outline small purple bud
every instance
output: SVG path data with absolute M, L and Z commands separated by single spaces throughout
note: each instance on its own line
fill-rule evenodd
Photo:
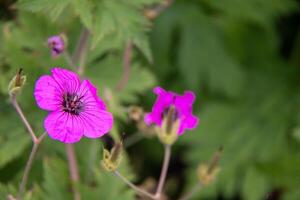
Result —
M 57 35 L 53 36 L 52 36 L 48 38 L 48 46 L 51 50 L 51 53 L 53 57 L 56 57 L 64 52 L 65 47 L 65 43 L 63 38 L 61 36 Z

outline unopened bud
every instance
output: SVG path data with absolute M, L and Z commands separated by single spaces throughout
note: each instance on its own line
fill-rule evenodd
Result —
M 128 110 L 128 115 L 130 119 L 136 122 L 143 120 L 144 114 L 144 112 L 142 108 L 138 106 L 130 106 Z
M 207 164 L 203 164 L 199 165 L 197 172 L 198 178 L 200 182 L 204 185 L 208 185 L 214 181 L 217 175 L 220 170 L 218 163 L 219 162 L 222 151 L 222 146 L 214 155 L 210 162 Z
M 109 152 L 107 149 L 103 149 L 103 158 L 102 163 L 101 161 L 103 167 L 108 171 L 115 171 L 119 166 L 121 162 L 122 158 L 123 143 L 123 139 L 120 140 L 122 141 L 117 142 L 113 148 Z
M 8 89 L 9 95 L 12 96 L 18 95 L 20 93 L 21 89 L 24 85 L 26 81 L 26 76 L 24 75 L 22 75 L 22 71 L 24 70 L 20 69 L 19 70 L 17 73 L 12 79 L 9 84 Z

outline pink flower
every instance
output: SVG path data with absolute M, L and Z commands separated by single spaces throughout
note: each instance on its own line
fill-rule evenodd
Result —
M 65 47 L 65 43 L 62 37 L 57 35 L 56 36 L 52 36 L 48 38 L 48 46 L 51 50 L 51 53 L 53 57 L 55 57 L 59 55 L 64 52 Z
M 157 96 L 156 102 L 153 104 L 152 112 L 147 114 L 145 117 L 145 123 L 149 125 L 152 123 L 156 124 L 157 126 L 161 126 L 163 118 L 169 110 L 170 106 L 173 106 L 175 109 L 174 117 L 173 121 L 179 119 L 179 126 L 178 135 L 182 135 L 185 129 L 194 129 L 198 124 L 198 118 L 192 114 L 192 108 L 195 98 L 195 94 L 191 91 L 185 91 L 183 95 L 176 94 L 170 91 L 166 91 L 160 87 L 155 87 L 153 91 Z
M 98 97 L 96 88 L 87 80 L 80 81 L 79 77 L 71 71 L 59 68 L 53 68 L 51 71 L 53 75 L 43 75 L 36 82 L 34 94 L 36 101 L 39 107 L 50 112 L 44 122 L 44 126 L 50 137 L 65 143 L 71 143 L 78 142 L 81 138 L 83 136 L 90 138 L 97 138 L 109 132 L 112 127 L 113 121 L 113 117 L 111 113 L 107 111 L 104 102 Z

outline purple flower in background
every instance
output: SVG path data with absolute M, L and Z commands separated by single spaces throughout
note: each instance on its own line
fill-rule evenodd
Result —
M 191 91 L 185 91 L 183 95 L 176 94 L 170 91 L 166 91 L 160 87 L 155 87 L 153 91 L 157 96 L 156 102 L 153 104 L 152 112 L 147 114 L 145 117 L 145 123 L 149 125 L 152 123 L 156 124 L 157 126 L 161 126 L 163 118 L 166 116 L 171 106 L 173 106 L 175 110 L 173 118 L 174 122 L 179 118 L 179 127 L 178 134 L 181 135 L 187 129 L 191 129 L 195 128 L 198 124 L 198 118 L 192 114 L 192 108 L 195 98 L 195 94 Z
M 48 38 L 48 46 L 51 50 L 51 53 L 53 57 L 55 57 L 59 55 L 63 52 L 65 48 L 65 44 L 64 40 L 61 36 L 57 35 L 53 36 L 52 36 Z
M 44 126 L 50 137 L 65 143 L 71 143 L 78 142 L 81 138 L 83 136 L 90 138 L 97 138 L 109 132 L 112 127 L 113 121 L 113 117 L 111 113 L 107 111 L 104 102 L 98 97 L 96 88 L 87 80 L 80 81 L 79 77 L 71 71 L 59 68 L 53 68 L 51 71 L 53 75 L 43 75 L 36 82 L 34 94 L 36 101 L 39 107 L 50 112 L 44 122 Z

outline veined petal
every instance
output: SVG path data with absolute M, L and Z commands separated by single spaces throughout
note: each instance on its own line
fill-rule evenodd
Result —
M 81 85 L 80 89 L 79 94 L 85 94 L 87 90 L 89 90 L 87 95 L 88 96 L 93 96 L 93 97 L 95 100 L 97 104 L 100 109 L 106 110 L 106 107 L 103 100 L 98 96 L 97 92 L 97 88 L 88 80 L 84 80 Z
M 52 139 L 58 140 L 65 143 L 74 143 L 79 141 L 83 135 L 83 125 L 77 116 L 72 115 L 68 113 L 60 111 L 56 111 L 49 113 L 44 122 L 44 126 L 47 132 Z
M 57 83 L 52 77 L 48 75 L 44 75 L 39 78 L 36 83 L 34 93 L 35 98 L 37 103 L 40 108 L 51 111 L 57 110 L 60 106 L 62 100 L 61 97 L 62 96 L 61 92 L 60 87 Z
M 87 80 L 84 80 L 81 85 L 80 89 L 78 93 L 84 105 L 83 111 L 81 112 L 79 116 L 84 126 L 84 134 L 86 137 L 95 138 L 99 137 L 110 131 L 112 127 L 113 121 L 113 117 L 111 113 L 107 111 L 106 110 L 104 102 L 97 96 L 97 91 L 95 87 Z
M 51 70 L 53 79 L 55 80 L 60 87 L 61 91 L 64 92 L 74 93 L 79 90 L 80 86 L 80 80 L 77 74 L 76 74 L 71 71 L 65 69 L 59 68 L 54 68 Z
M 97 138 L 107 133 L 111 130 L 113 123 L 113 117 L 111 113 L 107 111 L 99 109 L 94 109 L 96 110 L 91 109 L 93 110 L 85 110 L 84 112 L 80 113 L 80 119 L 84 129 L 84 136 L 88 137 L 89 138 Z

